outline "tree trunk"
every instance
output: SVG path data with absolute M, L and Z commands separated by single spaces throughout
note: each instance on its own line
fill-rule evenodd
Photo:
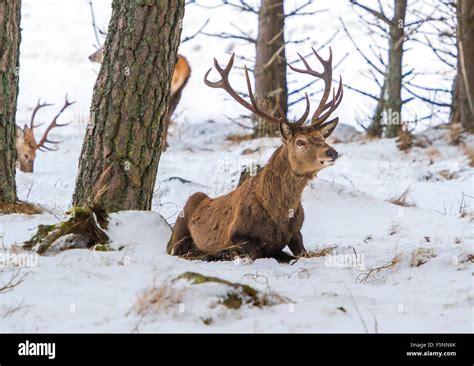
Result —
M 458 119 L 465 130 L 474 133 L 474 66 L 473 62 L 474 58 L 474 2 L 471 0 L 458 0 L 457 7 L 457 18 L 458 22 L 457 33 L 458 57 L 456 84 L 456 89 L 455 96 L 458 98 L 453 103 L 455 107 L 453 119 Z
M 404 31 L 407 0 L 394 0 L 394 16 L 390 25 L 389 56 L 387 72 L 385 80 L 386 84 L 386 94 L 384 104 L 384 108 L 385 136 L 389 138 L 398 136 L 401 129 L 402 117 L 401 113 L 402 109 L 401 89 L 402 87 L 402 61 L 403 55 Z
M 170 94 L 170 84 L 177 57 L 184 7 L 184 0 L 171 1 L 149 0 L 113 0 L 112 15 L 105 45 L 104 58 L 94 90 L 91 108 L 91 115 L 84 142 L 79 163 L 79 170 L 72 205 L 79 206 L 99 205 L 111 212 L 130 209 L 135 210 L 150 210 L 160 155 L 161 142 Z
M 278 93 L 283 112 L 287 114 L 287 95 L 286 62 L 284 32 L 285 22 L 284 5 L 282 0 L 262 0 L 259 12 L 258 21 L 258 34 L 256 48 L 255 80 L 256 82 L 255 93 L 258 105 L 269 114 L 279 116 L 278 110 L 274 110 L 276 96 Z M 273 136 L 277 136 L 279 127 L 258 117 L 255 117 L 254 130 L 254 137 Z
M 459 76 L 457 73 L 453 80 L 451 92 L 451 99 L 452 99 L 450 111 L 449 124 L 457 124 L 461 122 L 460 115 L 460 98 L 461 90 L 460 92 L 461 87 L 459 84 Z M 457 60 L 457 71 L 460 68 L 459 63 L 459 57 Z
M 385 85 L 384 83 L 380 91 L 380 95 L 377 104 L 371 123 L 366 132 L 368 136 L 373 137 L 381 137 L 383 132 L 382 119 L 384 108 Z
M 16 201 L 15 166 L 15 162 L 17 156 L 15 142 L 16 132 L 16 116 L 18 88 L 19 52 L 20 38 L 21 0 L 3 0 L 0 4 L 0 118 L 0 202 L 12 203 Z

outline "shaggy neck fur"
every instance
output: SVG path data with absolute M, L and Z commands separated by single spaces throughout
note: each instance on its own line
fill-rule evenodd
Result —
M 274 152 L 269 162 L 260 174 L 256 177 L 259 181 L 257 185 L 257 195 L 262 204 L 272 216 L 278 216 L 282 215 L 288 217 L 290 209 L 296 210 L 299 206 L 302 193 L 308 181 L 314 177 L 316 173 L 300 175 L 292 170 L 288 159 L 288 149 L 283 145 Z

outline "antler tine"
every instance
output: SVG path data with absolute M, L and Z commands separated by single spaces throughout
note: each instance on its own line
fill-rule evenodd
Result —
M 218 61 L 214 57 L 214 65 L 216 69 L 221 76 L 221 80 L 214 82 L 208 81 L 208 76 L 212 70 L 212 68 L 207 71 L 204 77 L 205 84 L 213 88 L 220 88 L 224 90 L 235 100 L 240 104 L 253 113 L 273 123 L 279 123 L 281 119 L 267 114 L 258 108 L 251 86 L 250 79 L 248 74 L 248 70 L 245 66 L 245 73 L 249 95 L 251 100 L 251 103 L 248 102 L 239 95 L 232 87 L 228 79 L 235 57 L 235 53 L 233 53 L 228 63 L 224 69 L 219 65 Z
M 306 108 L 303 114 L 297 121 L 293 122 L 289 122 L 289 120 L 285 117 L 282 117 L 283 123 L 284 123 L 291 128 L 294 129 L 301 127 L 305 122 L 309 114 L 310 110 L 310 103 L 309 98 L 307 93 L 305 93 L 306 104 Z M 281 106 L 279 94 L 277 94 L 276 97 L 276 101 L 280 115 L 284 116 L 284 112 Z
M 227 78 L 233 66 L 234 61 L 235 57 L 235 53 L 232 53 L 231 58 L 230 58 L 228 63 L 224 69 L 222 69 L 218 62 L 216 58 L 213 58 L 215 67 L 221 75 L 225 75 Z
M 221 80 L 214 82 L 210 81 L 208 78 L 212 68 L 207 71 L 204 77 L 204 83 L 210 87 L 223 89 L 235 100 L 244 107 L 260 117 L 272 123 L 278 124 L 281 122 L 292 128 L 300 127 L 305 121 L 309 113 L 310 105 L 308 96 L 306 94 L 306 100 L 307 104 L 305 112 L 301 118 L 295 123 L 290 123 L 283 112 L 279 99 L 277 94 L 276 102 L 280 115 L 280 117 L 273 116 L 266 113 L 259 108 L 253 92 L 247 67 L 244 65 L 244 72 L 249 96 L 251 104 L 243 98 L 232 88 L 228 79 L 229 75 L 234 63 L 235 54 L 234 52 L 225 68 L 221 67 L 215 57 L 214 60 L 214 65 L 216 69 L 221 76 Z
M 248 91 L 252 104 L 256 109 L 255 113 L 263 118 L 265 118 L 270 121 L 278 124 L 282 122 L 291 128 L 294 129 L 299 127 L 305 122 L 310 110 L 310 104 L 309 99 L 307 93 L 305 93 L 306 99 L 306 108 L 304 114 L 297 121 L 293 123 L 288 120 L 282 108 L 280 101 L 280 95 L 276 93 L 276 105 L 278 109 L 280 116 L 279 118 L 272 116 L 266 114 L 256 107 L 257 103 L 253 93 L 247 67 L 244 66 L 245 73 Z
M 342 79 L 341 77 L 337 93 L 333 89 L 333 98 L 329 103 L 328 100 L 331 92 L 332 78 L 332 50 L 329 46 L 329 56 L 327 60 L 323 59 L 316 51 L 313 47 L 312 49 L 313 53 L 323 66 L 323 72 L 321 73 L 316 71 L 311 68 L 305 58 L 299 54 L 298 54 L 306 69 L 300 69 L 290 65 L 288 66 L 294 71 L 300 73 L 308 74 L 322 79 L 325 85 L 323 95 L 311 119 L 311 124 L 316 127 L 322 124 L 337 107 L 342 99 Z
M 212 82 L 208 80 L 208 76 L 212 70 L 212 66 L 206 73 L 204 79 L 205 84 L 211 87 L 216 88 L 224 88 L 227 79 L 227 83 L 228 81 L 228 76 L 233 65 L 235 54 L 236 53 L 233 53 L 230 58 L 228 63 L 224 69 L 222 69 L 218 62 L 216 58 L 213 59 L 214 65 L 214 66 L 218 72 L 221 76 L 221 80 L 220 80 L 216 82 Z
M 263 118 L 273 123 L 279 124 L 281 122 L 288 124 L 290 123 L 286 118 L 282 110 L 278 97 L 278 93 L 277 96 L 276 103 L 280 113 L 280 117 L 276 117 L 271 115 L 269 115 L 258 108 L 256 99 L 253 92 L 249 75 L 248 70 L 246 66 L 244 66 L 246 80 L 249 97 L 251 101 L 251 105 L 253 108 L 253 112 Z
M 68 123 L 60 124 L 56 122 L 59 117 L 64 111 L 66 109 L 73 104 L 77 102 L 76 101 L 70 102 L 68 99 L 67 93 L 65 97 L 65 102 L 63 106 L 53 119 L 49 126 L 47 128 L 43 135 L 43 136 L 37 146 L 38 149 L 54 150 L 44 145 L 46 144 L 44 143 L 49 143 L 56 144 L 62 142 L 60 141 L 54 141 L 50 140 L 47 138 L 48 134 L 53 128 L 58 127 L 62 127 L 68 125 Z
M 339 84 L 338 88 L 337 93 L 335 93 L 335 89 L 333 87 L 333 96 L 332 100 L 328 103 L 324 105 L 325 106 L 321 109 L 321 113 L 320 116 L 313 120 L 312 121 L 312 125 L 317 126 L 318 126 L 325 122 L 327 119 L 332 113 L 339 105 L 342 100 L 343 94 L 343 90 L 342 77 L 340 76 Z
M 327 60 L 324 60 L 316 51 L 312 46 L 312 50 L 314 54 L 323 65 L 325 70 L 327 66 L 329 68 L 331 69 L 332 72 L 332 50 L 330 46 L 329 49 L 329 56 Z
M 52 122 L 55 126 L 60 127 L 67 125 L 69 123 L 61 124 L 57 124 L 56 122 L 58 118 L 64 111 L 66 109 L 70 106 L 76 103 L 76 101 L 70 102 L 68 99 L 68 95 L 66 94 L 65 98 L 65 102 L 62 108 L 61 109 L 54 118 Z
M 44 123 L 37 124 L 39 125 L 34 125 L 34 121 L 37 111 L 42 108 L 45 107 L 54 105 L 52 104 L 48 104 L 47 102 L 43 103 L 41 103 L 41 99 L 39 98 L 36 106 L 33 110 L 30 121 L 30 129 L 34 129 L 34 128 L 42 125 Z
M 323 95 L 317 108 L 315 111 L 311 120 L 312 125 L 318 125 L 317 120 L 325 110 L 329 107 L 331 102 L 327 103 L 331 91 L 332 79 L 332 50 L 333 49 L 329 48 L 330 52 L 329 59 L 325 60 L 318 54 L 314 48 L 311 48 L 315 56 L 316 56 L 323 66 L 324 70 L 320 77 L 322 78 L 325 84 Z
M 297 127 L 299 127 L 304 124 L 309 114 L 310 110 L 310 103 L 309 98 L 307 93 L 305 93 L 306 103 L 306 108 L 304 113 L 300 118 L 300 119 L 295 122 L 294 122 L 292 126 Z

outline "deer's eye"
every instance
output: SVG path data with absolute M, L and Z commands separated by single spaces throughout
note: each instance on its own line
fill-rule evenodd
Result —
M 29 157 L 26 153 L 24 156 L 27 160 Z
M 303 146 L 307 143 L 303 140 L 297 140 L 296 142 L 297 146 Z

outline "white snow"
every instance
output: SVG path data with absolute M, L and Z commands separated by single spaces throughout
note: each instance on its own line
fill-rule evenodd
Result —
M 170 130 L 170 149 L 161 156 L 152 212 L 122 212 L 112 215 L 108 231 L 114 252 L 97 252 L 81 249 L 64 251 L 57 255 L 34 257 L 33 266 L 19 270 L 24 280 L 8 292 L 0 292 L 0 332 L 390 332 L 473 332 L 472 264 L 466 258 L 473 253 L 474 234 L 473 229 L 473 171 L 461 147 L 449 145 L 445 131 L 432 129 L 424 132 L 434 143 L 427 148 L 414 147 L 409 153 L 400 152 L 393 140 L 367 141 L 357 138 L 351 142 L 346 128 L 340 136 L 344 142 L 333 144 L 341 156 L 337 163 L 323 172 L 305 189 L 302 201 L 306 216 L 302 232 L 306 247 L 312 251 L 335 246 L 333 256 L 301 259 L 292 265 L 280 264 L 272 259 L 209 263 L 168 256 L 165 250 L 171 231 L 164 219 L 172 226 L 180 209 L 193 192 L 202 191 L 214 197 L 234 189 L 242 166 L 250 162 L 265 163 L 280 142 L 275 138 L 231 143 L 224 138 L 232 133 L 245 134 L 244 129 L 229 121 L 225 116 L 237 117 L 243 111 L 222 93 L 205 87 L 201 79 L 215 55 L 223 63 L 232 49 L 247 57 L 252 56 L 252 47 L 208 38 L 199 38 L 183 45 L 180 52 L 190 60 L 192 75 Z M 70 205 L 97 67 L 87 60 L 95 44 L 87 0 L 24 1 L 18 124 L 26 122 L 38 97 L 57 105 L 39 113 L 39 120 L 46 121 L 55 114 L 66 93 L 77 102 L 62 119 L 73 123 L 54 132 L 52 138 L 63 140 L 58 151 L 38 154 L 33 174 L 16 171 L 19 199 L 39 204 L 45 212 L 36 216 L 10 215 L 0 217 L 0 289 L 19 269 L 12 259 L 32 254 L 18 252 L 16 245 L 32 237 L 37 225 L 59 222 Z M 219 304 L 219 296 L 225 291 L 221 285 L 191 285 L 183 281 L 172 283 L 172 279 L 187 270 L 251 285 L 263 292 L 273 291 L 289 299 L 286 303 L 260 309 L 246 306 L 234 311 Z M 346 3 L 339 0 L 324 24 L 306 19 L 290 20 L 288 33 L 292 36 L 309 36 L 318 45 L 338 27 L 337 15 L 342 15 L 352 31 L 364 37 Z M 191 8 L 186 15 L 183 34 L 191 34 L 211 15 L 210 30 L 228 26 L 230 16 L 237 22 L 235 14 L 224 8 L 210 15 L 205 9 Z M 141 316 L 132 311 L 137 299 L 144 291 L 154 287 L 168 291 L 173 301 L 155 313 Z M 362 79 L 356 65 L 364 65 L 341 34 L 333 44 L 334 55 L 350 51 L 350 57 L 337 70 L 350 83 Z M 344 123 L 355 126 L 354 117 L 362 105 L 373 106 L 357 94 L 347 91 L 339 115 Z M 97 23 L 105 29 L 110 15 L 110 1 L 94 1 Z M 424 247 L 434 254 L 420 267 L 411 267 L 413 252 Z M 406 200 L 417 207 L 401 207 L 388 202 L 408 190 Z M 289 47 L 287 55 L 307 50 L 312 42 Z M 372 269 L 384 265 L 395 259 L 396 264 L 360 280 Z M 233 81 L 243 89 L 241 73 L 236 69 Z M 440 67 L 425 56 L 425 67 Z M 255 20 L 249 17 L 246 28 L 255 26 Z M 422 113 L 424 106 L 413 104 L 414 110 Z M 256 150 L 253 154 L 241 155 L 248 148 Z M 191 181 L 184 184 L 177 177 Z

